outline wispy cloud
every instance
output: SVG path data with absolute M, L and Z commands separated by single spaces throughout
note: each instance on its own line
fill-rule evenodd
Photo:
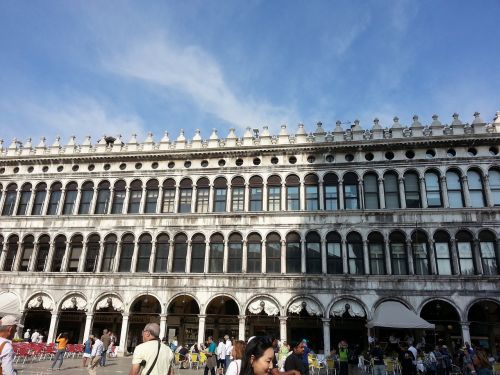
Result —
M 291 109 L 277 106 L 265 101 L 237 94 L 238 90 L 231 87 L 224 76 L 222 67 L 213 56 L 198 46 L 179 47 L 163 36 L 152 40 L 143 41 L 133 44 L 127 51 L 118 53 L 105 59 L 102 64 L 111 72 L 128 77 L 139 79 L 189 97 L 198 108 L 236 127 L 243 128 L 247 126 L 259 126 L 269 124 L 276 126 L 291 119 L 296 117 Z

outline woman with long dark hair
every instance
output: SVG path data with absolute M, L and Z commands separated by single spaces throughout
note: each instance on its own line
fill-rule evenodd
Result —
M 270 373 L 273 367 L 274 349 L 270 338 L 262 336 L 257 336 L 250 339 L 246 347 L 241 366 L 242 366 L 240 375 L 266 375 Z

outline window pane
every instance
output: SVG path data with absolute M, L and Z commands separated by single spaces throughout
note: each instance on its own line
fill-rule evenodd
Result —
M 119 272 L 130 272 L 131 270 L 131 265 L 134 248 L 134 244 L 132 243 L 123 243 L 122 245 L 120 262 L 119 265 Z
M 86 191 L 82 191 L 80 204 L 79 213 L 80 214 L 88 214 L 90 211 L 90 206 L 93 196 L 93 190 L 84 190 Z
M 281 273 L 281 242 L 266 242 L 266 257 L 267 255 L 266 263 L 267 273 Z
M 286 267 L 287 265 L 286 273 L 301 273 L 301 245 L 298 241 L 297 243 L 286 243 Z
M 244 188 L 242 187 L 233 187 L 232 192 L 232 211 L 237 212 L 245 211 L 244 210 Z
M 192 243 L 191 269 L 192 274 L 193 273 L 202 273 L 204 272 L 205 250 L 205 243 Z
M 306 210 L 318 210 L 319 208 L 319 196 L 318 187 L 316 186 L 307 186 L 305 187 L 306 199 Z
M 147 213 L 156 213 L 156 208 L 158 197 L 159 191 L 155 189 L 151 190 L 147 190 L 146 193 L 146 199 L 144 212 Z
M 222 243 L 211 243 L 210 247 L 210 251 L 209 258 L 210 259 L 209 266 L 209 272 L 214 273 L 222 273 L 223 271 L 223 262 L 224 248 L 224 244 Z
M 472 251 L 472 244 L 469 242 L 457 242 L 457 246 L 459 259 L 460 273 L 464 275 L 471 275 L 475 274 L 474 264 L 473 260 Z
M 242 262 L 242 244 L 238 242 L 231 243 L 230 241 L 228 248 L 228 273 L 239 273 L 241 272 Z
M 110 195 L 110 191 L 107 189 L 102 189 L 98 191 L 97 199 L 95 213 L 98 214 L 105 214 L 108 212 L 108 208 Z
M 261 258 L 262 260 L 261 243 L 248 243 L 247 248 L 247 273 L 261 273 Z
M 327 273 L 332 274 L 343 274 L 343 266 L 341 250 L 341 243 L 327 243 Z
M 104 253 L 102 262 L 101 271 L 102 272 L 109 272 L 113 271 L 114 267 L 114 258 L 115 260 L 117 246 L 116 243 L 105 243 Z
M 21 194 L 19 203 L 18 208 L 17 215 L 26 215 L 27 211 L 27 207 L 28 207 L 31 196 L 31 192 L 29 191 L 22 191 Z M 0 198 L 1 200 L 1 196 Z
M 446 242 L 435 242 L 435 248 L 437 267 L 437 273 L 441 275 L 452 275 L 451 265 L 451 261 L 449 248 L 449 244 Z
M 498 274 L 494 243 L 492 242 L 480 242 L 480 249 L 482 261 L 483 269 L 483 274 L 488 275 L 494 275 Z
M 306 272 L 309 274 L 320 274 L 322 270 L 321 267 L 321 243 L 312 243 L 308 242 L 306 245 Z
M 326 186 L 324 187 L 325 193 L 325 210 L 337 210 L 338 208 L 338 201 L 337 186 Z
M 225 188 L 216 188 L 214 191 L 214 212 L 225 212 L 226 210 L 227 194 L 227 189 Z
M 292 211 L 296 210 L 300 210 L 299 189 L 301 189 L 297 186 L 291 186 L 293 187 L 288 187 L 286 188 L 287 194 L 287 210 Z
M 130 191 L 129 204 L 128 213 L 133 213 L 131 214 L 139 213 L 140 208 L 140 204 L 142 197 L 142 190 L 132 190 Z
M 167 242 L 158 242 L 157 245 L 155 264 L 155 268 L 154 271 L 157 272 L 167 272 L 168 264 L 169 247 L 169 243 Z
M 262 187 L 251 187 L 250 190 L 250 211 L 261 211 L 262 209 Z
M 150 242 L 148 242 L 139 243 L 139 245 L 137 262 L 137 266 L 136 271 L 139 272 L 148 272 L 149 270 L 149 264 L 151 255 L 152 245 Z
M 112 214 L 121 214 L 123 211 L 123 206 L 126 192 L 124 191 L 115 191 L 114 194 L 112 209 Z
M 172 272 L 185 272 L 186 268 L 187 247 L 187 243 L 175 243 L 174 254 L 172 270 Z
M 408 273 L 407 261 L 406 248 L 404 243 L 391 243 L 390 247 L 391 249 L 392 273 L 395 275 L 407 275 Z
M 163 203 L 162 212 L 165 213 L 174 213 L 175 211 L 174 203 L 175 201 L 175 190 L 173 189 L 167 189 L 163 191 Z
M 280 187 L 270 186 L 272 187 L 268 187 L 268 210 L 271 211 L 280 211 L 281 209 L 281 189 Z
M 209 195 L 210 191 L 209 188 L 198 188 L 197 193 L 197 203 L 196 212 L 203 213 L 205 213 L 209 212 Z

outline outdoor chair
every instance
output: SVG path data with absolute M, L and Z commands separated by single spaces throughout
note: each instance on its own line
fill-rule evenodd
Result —
M 385 369 L 385 374 L 387 375 L 391 374 L 395 374 L 395 363 L 393 360 L 387 359 L 385 360 L 384 360 L 386 368 Z
M 325 369 L 325 365 L 323 363 L 319 362 L 317 358 L 314 357 L 310 357 L 309 360 L 309 367 L 312 375 L 314 375 L 316 369 L 319 375 L 321 369 Z
M 205 365 L 206 363 L 207 358 L 206 353 L 201 352 L 200 354 L 199 361 L 199 366 L 201 367 Z
M 499 362 L 495 362 L 493 365 L 493 370 L 492 368 L 493 374 L 493 375 L 497 375 L 500 374 L 500 364 Z
M 336 373 L 335 363 L 333 359 L 327 359 L 326 362 L 326 367 L 325 367 L 327 375 L 331 374 L 330 373 L 331 371 L 332 375 L 336 375 L 337 371 Z
M 198 369 L 200 364 L 199 358 L 197 353 L 190 353 L 190 357 L 189 355 L 190 361 L 190 368 L 194 368 L 196 365 L 196 369 Z

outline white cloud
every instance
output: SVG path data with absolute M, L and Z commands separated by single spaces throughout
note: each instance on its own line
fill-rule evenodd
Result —
M 212 56 L 202 49 L 196 46 L 179 47 L 164 38 L 157 38 L 133 44 L 126 52 L 118 53 L 103 61 L 104 66 L 109 70 L 117 74 L 142 80 L 188 96 L 203 111 L 211 114 L 239 128 L 260 126 L 269 124 L 275 126 L 287 121 L 291 118 L 296 118 L 290 109 L 273 105 L 264 101 L 256 100 L 250 97 L 239 97 L 226 81 L 220 65 Z

